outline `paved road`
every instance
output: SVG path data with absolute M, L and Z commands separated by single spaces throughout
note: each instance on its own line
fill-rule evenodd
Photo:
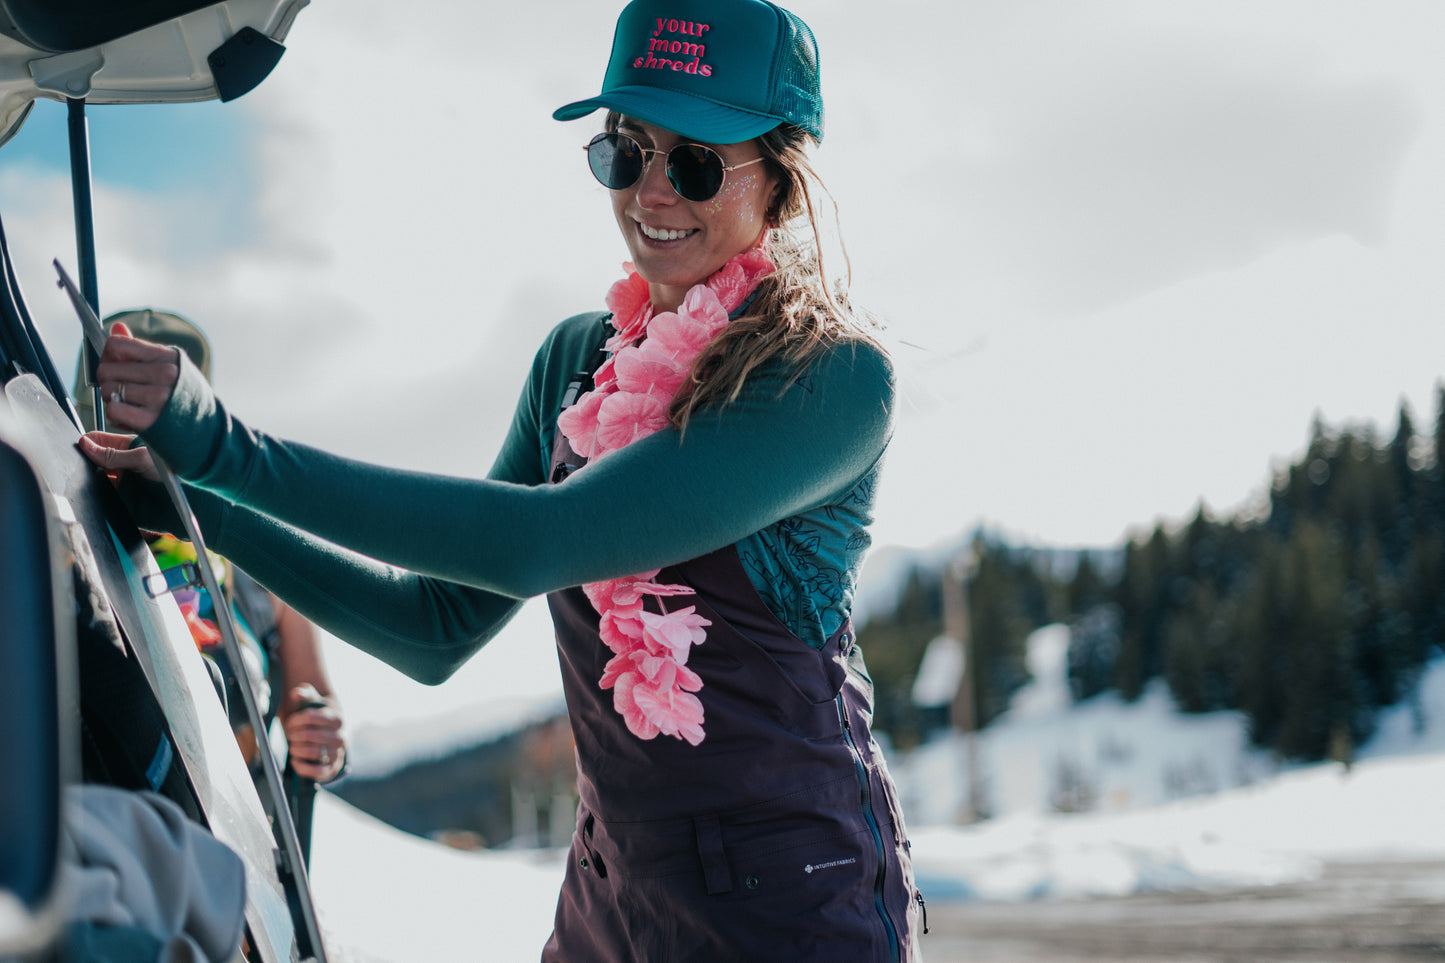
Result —
M 1276 886 L 1205 893 L 1142 895 L 1125 898 L 1009 904 L 929 903 L 929 933 L 921 939 L 926 963 L 1087 963 L 1104 960 L 1132 963 L 1417 963 L 1428 960 L 1445 961 L 1445 863 L 1440 862 L 1330 863 L 1317 880 Z

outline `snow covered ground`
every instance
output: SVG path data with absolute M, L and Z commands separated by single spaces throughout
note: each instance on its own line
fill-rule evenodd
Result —
M 1445 660 L 1437 661 L 1423 678 L 1416 703 L 1393 708 L 1381 717 L 1379 731 L 1348 770 L 1340 764 L 1284 767 L 1248 744 L 1245 719 L 1233 711 L 1189 716 L 1177 714 L 1162 682 L 1156 680 L 1134 705 L 1108 694 L 1071 706 L 1065 679 L 1066 628 L 1053 625 L 1030 639 L 1029 659 L 1034 681 L 1016 695 L 1009 711 L 979 736 L 972 750 L 979 779 L 979 804 L 992 818 L 966 826 L 955 825 L 969 809 L 969 746 L 961 734 L 930 743 L 894 766 L 911 831 L 920 888 L 935 898 L 1025 899 L 1046 896 L 1104 896 L 1138 892 L 1284 882 L 1316 875 L 1325 859 L 1434 858 L 1445 854 Z
M 318 794 L 311 853 L 312 885 L 328 956 L 339 963 L 455 963 L 536 961 L 549 934 L 563 866 L 559 851 L 463 852 L 396 830 L 324 791 Z
M 968 797 L 966 746 L 961 738 L 942 739 L 892 763 L 910 823 L 919 886 L 931 903 L 957 899 L 1020 900 L 1283 883 L 1315 877 L 1326 860 L 1445 858 L 1445 660 L 1437 661 L 1422 681 L 1418 702 L 1384 714 L 1378 734 L 1349 769 L 1337 764 L 1282 768 L 1247 746 L 1242 718 L 1232 713 L 1180 717 L 1158 687 L 1130 706 L 1107 695 L 1070 707 L 1063 682 L 1063 630 L 1053 626 L 1034 635 L 1029 652 L 1035 681 L 1017 695 L 1009 713 L 979 737 L 974 751 L 983 799 L 993 817 L 964 827 L 954 824 Z M 564 859 L 559 851 L 461 853 L 397 831 L 322 793 L 316 818 L 312 881 L 332 957 L 356 963 L 407 961 L 535 960 L 547 936 Z M 1059 798 L 1088 810 L 1055 813 Z

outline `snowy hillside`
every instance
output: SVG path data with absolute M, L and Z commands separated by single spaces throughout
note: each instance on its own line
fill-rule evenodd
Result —
M 1007 712 L 977 736 L 975 750 L 980 783 L 976 798 L 983 813 L 996 816 L 1055 811 L 1113 811 L 1157 805 L 1176 799 L 1250 784 L 1274 771 L 1268 754 L 1248 749 L 1244 717 L 1228 712 L 1189 716 L 1176 714 L 1163 680 L 1154 680 L 1135 704 L 1125 704 L 1115 695 L 1104 695 L 1072 706 L 1066 675 L 1068 628 L 1056 625 L 1037 630 L 1028 641 L 1028 668 L 1034 680 L 1016 693 Z M 969 794 L 966 738 L 959 734 L 928 744 L 913 753 L 895 771 L 906 810 L 920 824 L 953 823 L 963 819 Z
M 935 897 L 1002 899 L 1090 895 L 1277 882 L 1313 875 L 1322 859 L 1430 857 L 1445 854 L 1445 660 L 1437 660 L 1423 678 L 1415 702 L 1382 713 L 1377 734 L 1349 770 L 1339 764 L 1281 767 L 1268 754 L 1249 748 L 1244 717 L 1234 711 L 1181 716 L 1157 679 L 1133 705 L 1108 694 L 1071 706 L 1065 677 L 1066 627 L 1050 625 L 1029 639 L 1029 666 L 1035 680 L 1017 693 L 1008 712 L 978 735 L 973 751 L 982 811 L 993 818 L 967 826 L 957 826 L 969 810 L 968 741 L 956 734 L 927 745 L 895 763 L 894 770 L 912 832 L 921 888 Z

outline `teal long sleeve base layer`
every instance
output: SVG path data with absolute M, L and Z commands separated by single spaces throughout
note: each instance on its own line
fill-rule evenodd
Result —
M 887 357 L 869 341 L 833 344 L 797 378 L 789 378 L 779 362 L 754 373 L 735 402 L 695 414 L 685 433 L 667 428 L 591 463 L 558 486 L 546 483 L 557 418 L 569 381 L 591 366 L 609 330 L 600 314 L 569 318 L 551 332 L 534 359 L 500 454 L 486 479 L 450 477 L 371 465 L 254 431 L 230 414 L 187 359 L 170 403 L 144 440 L 198 491 L 196 508 L 213 546 L 326 630 L 424 682 L 441 682 L 497 632 L 526 598 L 571 586 L 658 569 L 734 544 L 767 607 L 797 636 L 817 646 L 847 617 L 871 522 L 875 478 L 893 426 L 893 376 Z

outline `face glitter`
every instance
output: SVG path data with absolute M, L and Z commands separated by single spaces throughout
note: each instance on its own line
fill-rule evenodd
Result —
M 722 190 L 709 203 L 706 210 L 709 215 L 718 215 L 738 196 L 745 194 L 759 179 L 757 175 L 751 173 L 734 181 L 727 182 Z M 755 220 L 755 212 L 749 207 L 740 208 L 740 214 L 744 220 L 750 222 Z

